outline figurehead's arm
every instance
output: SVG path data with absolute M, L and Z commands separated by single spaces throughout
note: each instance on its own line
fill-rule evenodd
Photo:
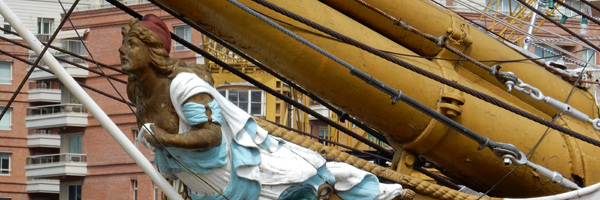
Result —
M 162 129 L 154 125 L 150 126 L 157 139 L 166 147 L 174 147 L 188 149 L 194 149 L 209 148 L 219 146 L 222 141 L 222 137 L 221 128 L 219 124 L 212 121 L 213 115 L 213 111 L 208 105 L 204 111 L 209 121 L 198 123 L 199 124 L 192 123 L 192 129 L 186 132 L 177 134 L 169 134 Z M 185 104 L 209 105 L 213 100 L 211 96 L 205 93 L 201 93 L 191 97 L 185 101 Z M 145 137 L 152 146 L 159 148 L 161 147 L 150 134 L 146 134 Z

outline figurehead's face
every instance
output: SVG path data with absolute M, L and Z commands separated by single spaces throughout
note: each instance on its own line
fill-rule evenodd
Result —
M 156 34 L 149 29 L 143 26 L 138 20 L 134 18 L 126 25 L 122 29 L 123 41 L 119 50 L 121 61 L 121 66 L 124 71 L 140 74 L 140 72 L 151 69 L 155 70 L 156 73 L 168 75 L 172 72 L 173 68 L 167 61 L 169 57 L 168 51 L 164 48 L 162 39 Z
M 122 70 L 133 73 L 141 71 L 150 68 L 150 57 L 151 55 L 149 47 L 138 38 L 129 34 L 126 34 L 123 39 L 122 45 L 119 49 L 121 62 L 121 66 Z

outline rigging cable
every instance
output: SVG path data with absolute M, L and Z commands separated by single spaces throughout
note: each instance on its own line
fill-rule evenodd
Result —
M 357 77 L 392 97 L 392 104 L 402 101 L 433 118 L 452 128 L 462 134 L 470 138 L 478 143 L 480 149 L 487 147 L 491 149 L 499 148 L 504 149 L 515 154 L 519 154 L 520 151 L 512 145 L 490 141 L 489 138 L 485 138 L 469 129 L 441 114 L 406 95 L 405 95 L 386 84 L 363 72 L 328 52 L 313 44 L 301 37 L 279 25 L 271 21 L 265 17 L 255 12 L 251 9 L 235 0 L 228 0 L 229 2 L 261 20 L 296 40 L 322 54 L 349 69 L 351 74 Z M 254 1 L 262 5 L 263 5 L 276 6 L 264 1 Z M 292 18 L 300 18 L 302 17 L 294 15 Z M 286 11 L 285 15 L 287 14 L 292 15 L 292 14 Z
M 252 0 L 260 4 L 265 4 L 273 8 L 278 8 L 275 10 L 293 19 L 298 20 L 305 24 L 335 37 L 352 43 L 351 44 L 410 70 L 447 85 L 474 96 L 485 101 L 500 107 L 543 125 L 548 126 L 554 129 L 567 134 L 573 137 L 596 146 L 600 147 L 600 141 L 558 125 L 542 118 L 526 112 L 489 95 L 485 94 L 444 78 L 406 62 L 379 51 L 373 48 L 327 28 L 313 22 L 262 0 Z M 335 61 L 348 68 L 352 74 L 377 87 L 377 88 L 390 95 L 396 100 L 400 99 L 405 96 L 390 87 L 357 69 L 345 62 L 318 47 L 277 24 L 269 20 L 243 5 L 234 0 L 227 0 L 248 12 L 297 40 Z M 456 128 L 461 126 L 452 125 L 451 127 Z M 443 119 L 447 119 L 453 121 L 442 115 Z M 430 113 L 427 110 L 426 114 Z
M 35 67 L 32 67 L 25 76 L 8 102 L 0 114 L 0 120 L 1 120 L 10 107 L 10 106 L 15 99 L 18 94 L 33 72 Z M 66 21 L 66 19 L 62 19 L 58 27 L 50 38 L 48 43 L 51 43 L 56 37 L 56 36 Z M 43 56 L 47 50 L 49 46 L 47 44 L 43 49 L 40 54 L 42 56 L 38 56 L 34 63 L 36 65 L 40 62 Z M 68 12 L 66 12 L 65 18 L 68 18 L 71 14 L 76 6 L 78 4 L 79 0 L 75 0 L 70 9 Z
M 491 15 L 491 14 L 481 11 L 475 8 L 474 6 L 470 5 L 462 0 L 457 0 L 456 2 L 474 11 L 486 16 L 487 17 L 492 19 L 501 24 L 528 36 L 540 43 L 542 43 L 553 48 L 554 48 L 563 53 L 574 57 L 579 60 L 583 62 L 585 62 L 592 66 L 594 66 L 594 64 L 588 62 L 583 59 L 578 57 L 570 52 L 567 51 L 561 48 L 534 35 L 530 34 L 518 27 Z M 485 7 L 471 0 L 466 0 L 473 4 Z M 580 44 L 580 43 L 573 40 L 567 38 L 567 40 L 571 41 L 577 44 Z M 589 47 L 589 45 L 585 44 L 581 44 L 583 46 Z
M 393 156 L 390 151 L 378 145 L 364 137 L 355 133 L 347 128 L 337 123 L 294 100 L 274 90 L 260 82 L 231 66 L 220 60 L 212 55 L 197 47 L 182 39 L 175 34 L 171 34 L 171 38 L 177 42 L 198 53 L 243 79 L 247 81 L 255 86 L 280 99 L 298 108 L 320 120 L 356 139 L 379 151 L 383 154 L 389 157 Z M 113 4 L 132 16 L 136 17 L 141 15 L 123 5 L 119 3 L 123 7 L 120 7 L 115 4 Z M 115 2 L 115 0 L 106 0 L 110 2 Z
M 179 159 L 169 152 L 163 144 L 156 138 L 154 134 L 150 134 L 165 151 L 168 155 L 183 167 L 196 177 L 206 184 L 225 199 L 229 200 L 229 198 L 225 196 L 222 192 L 218 190 L 204 179 L 197 174 L 193 172 L 190 168 L 183 164 Z M 145 125 L 141 119 L 137 114 L 132 108 L 131 106 L 127 105 L 127 106 L 135 117 L 138 122 L 142 124 L 142 128 L 144 128 L 148 133 L 152 133 L 151 129 Z M 125 101 L 125 99 L 110 80 L 103 70 L 99 67 L 100 70 L 106 79 L 122 100 Z M 81 40 L 84 47 L 90 56 L 91 59 L 95 61 L 91 53 L 83 41 L 83 38 L 76 32 L 78 36 L 79 40 Z M 71 20 L 69 19 L 71 26 L 76 30 Z M 59 3 L 64 11 L 64 8 L 61 1 L 59 0 Z M 107 2 L 114 4 L 112 0 L 107 0 Z M 141 20 L 141 16 L 136 17 Z M 175 34 L 170 34 L 173 35 Z
M 236 48 L 230 45 L 225 41 L 215 36 L 215 35 L 199 26 L 191 22 L 185 18 L 153 0 L 150 0 L 150 2 L 162 9 L 166 11 L 173 16 L 197 30 L 235 53 L 250 62 L 262 69 L 273 76 L 281 80 L 290 86 L 302 93 L 308 96 L 308 97 L 326 107 L 333 112 L 340 116 L 340 121 L 344 122 L 344 116 L 346 116 L 345 119 L 354 124 L 365 131 L 381 141 L 387 144 L 389 144 L 386 137 L 381 133 L 373 129 L 362 122 L 353 117 L 349 117 L 345 112 L 331 105 L 312 93 L 303 89 L 296 84 L 263 65 L 263 64 L 250 57 Z M 314 33 L 318 35 L 336 40 L 336 39 L 326 35 Z
M 516 166 L 510 171 L 494 185 L 491 188 L 478 198 L 479 199 L 486 195 L 490 192 L 497 186 L 506 178 L 515 171 L 518 166 Z M 536 143 L 529 151 L 526 155 L 528 157 L 535 151 L 539 144 L 540 144 L 547 134 L 549 130 L 549 127 L 548 127 L 537 142 Z M 568 95 L 564 103 L 568 102 L 576 86 L 579 82 L 582 79 L 583 75 L 580 75 L 575 82 Z M 552 119 L 552 122 L 556 122 L 554 121 L 559 117 L 562 112 L 563 111 L 559 111 Z M 587 67 L 587 63 L 582 69 L 581 74 L 585 73 L 584 72 Z M 592 57 L 588 58 L 588 61 L 592 59 L 590 58 Z
M 0 50 L 0 54 L 3 54 L 11 57 L 24 63 L 32 66 L 51 74 L 55 74 L 50 70 L 42 67 L 38 65 L 32 65 L 35 64 L 31 62 L 18 56 L 5 51 L 1 49 Z M 123 103 L 136 107 L 133 103 L 125 101 L 102 91 L 94 88 L 78 81 L 76 81 L 79 85 L 102 95 Z
M 59 58 L 55 57 L 57 60 L 74 66 L 84 70 L 92 72 L 99 75 L 102 75 L 102 73 L 98 71 L 91 69 L 88 67 L 81 66 L 81 65 L 68 60 L 63 58 Z M 20 43 L 4 37 L 0 36 L 0 39 L 22 47 L 26 49 L 31 50 L 31 48 L 25 44 Z M 109 76 L 109 78 L 119 82 L 122 83 L 126 84 L 128 82 L 127 81 L 113 77 L 114 76 Z M 0 30 L 2 29 L 1 27 Z
M 590 47 L 594 49 L 595 51 L 600 52 L 600 47 L 596 46 L 584 38 L 578 35 L 572 31 L 561 24 L 557 22 L 550 17 L 544 14 L 540 11 L 532 7 L 528 4 L 522 0 L 515 0 L 518 2 L 527 7 L 527 8 L 541 16 L 555 25 L 559 27 L 570 34 L 586 44 Z M 593 66 L 592 64 L 586 61 L 586 63 L 587 63 Z M 598 21 L 594 19 L 595 23 L 596 22 Z

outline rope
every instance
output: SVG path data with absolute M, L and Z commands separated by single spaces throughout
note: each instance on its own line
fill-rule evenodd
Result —
M 439 199 L 448 200 L 472 200 L 477 199 L 478 196 L 473 195 L 460 192 L 450 188 L 432 183 L 410 176 L 402 174 L 391 169 L 380 166 L 342 151 L 322 144 L 302 136 L 295 132 L 289 131 L 271 124 L 260 118 L 256 118 L 257 124 L 266 130 L 272 135 L 283 139 L 290 142 L 312 150 L 317 152 L 327 160 L 331 161 L 344 162 L 366 171 L 374 174 L 382 179 L 401 184 L 405 187 L 415 190 L 417 193 Z M 487 200 L 499 200 L 499 198 L 483 197 Z
M 338 116 L 342 116 L 346 113 L 341 110 L 336 108 L 317 96 L 307 91 L 300 87 L 296 84 L 280 75 L 244 53 L 240 51 L 223 40 L 215 36 L 215 35 L 199 26 L 191 22 L 182 16 L 174 12 L 160 4 L 152 0 L 150 2 L 162 9 L 166 11 L 173 16 L 185 23 L 222 45 L 236 54 L 242 57 L 273 76 L 278 79 L 281 80 L 290 86 L 302 93 L 306 95 L 313 100 L 319 103 L 338 115 Z M 389 145 L 390 144 L 385 136 L 381 133 L 371 128 L 362 122 L 352 117 L 346 119 L 347 120 L 371 135 L 383 142 Z
M 497 106 L 536 122 L 549 127 L 596 146 L 600 147 L 600 141 L 594 139 L 553 123 L 540 117 L 533 115 L 486 94 L 464 86 L 427 71 L 389 55 L 320 25 L 263 0 L 253 0 L 264 6 L 274 10 L 280 13 L 339 39 L 401 66 L 439 82 L 452 87 Z M 393 97 L 404 96 L 389 86 L 377 80 L 327 52 L 323 50 L 275 23 L 259 15 L 250 9 L 240 4 L 234 0 L 228 0 L 244 10 L 250 13 L 260 19 L 273 26 L 297 40 L 319 52 L 349 69 L 351 73 Z M 434 117 L 441 122 L 470 137 L 481 139 L 483 138 L 465 127 L 459 124 L 427 107 L 421 106 L 432 111 L 426 112 L 440 118 Z M 483 140 L 477 140 L 481 144 L 486 142 Z

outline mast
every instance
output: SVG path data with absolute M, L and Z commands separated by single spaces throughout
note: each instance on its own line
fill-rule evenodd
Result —
M 46 52 L 43 56 L 43 60 L 49 67 L 52 71 L 71 93 L 75 95 L 88 110 L 109 133 L 126 152 L 133 158 L 136 163 L 169 198 L 175 200 L 184 200 L 175 190 L 160 174 L 145 157 L 129 140 L 124 134 L 93 100 L 75 81 L 53 56 Z M 40 54 L 44 46 L 37 39 L 23 24 L 7 5 L 3 0 L 0 0 L 0 13 L 29 45 L 36 54 Z

